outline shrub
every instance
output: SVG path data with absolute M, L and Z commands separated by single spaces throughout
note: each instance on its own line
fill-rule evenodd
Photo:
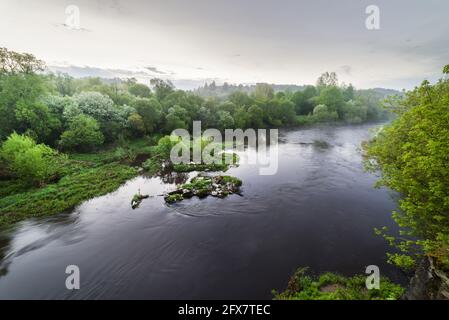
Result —
M 27 136 L 14 133 L 13 132 L 3 144 L 0 153 L 1 157 L 10 171 L 18 178 L 30 184 L 41 184 L 49 178 L 51 174 L 50 157 L 55 154 L 55 151 L 43 144 L 36 144 L 34 140 Z
M 317 122 L 329 122 L 338 120 L 338 115 L 336 111 L 330 111 L 326 105 L 320 104 L 315 107 L 313 111 L 313 115 Z
M 59 143 L 62 149 L 67 149 L 88 150 L 103 143 L 104 139 L 103 135 L 100 130 L 99 126 L 96 120 L 89 116 L 83 115 L 79 115 L 71 121 L 69 126 L 69 130 L 65 131 L 61 136 Z

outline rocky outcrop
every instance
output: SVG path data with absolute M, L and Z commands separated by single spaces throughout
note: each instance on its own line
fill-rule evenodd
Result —
M 203 198 L 209 195 L 216 197 L 223 198 L 231 194 L 240 194 L 240 187 L 242 184 L 241 180 L 230 176 L 198 176 L 192 179 L 191 183 L 184 184 L 178 187 L 177 190 L 168 193 L 163 197 L 167 203 L 172 203 L 196 196 L 200 198 Z
M 409 300 L 445 300 L 449 299 L 449 277 L 447 273 L 437 268 L 432 258 L 426 257 L 420 263 L 411 281 L 408 290 L 402 299 Z

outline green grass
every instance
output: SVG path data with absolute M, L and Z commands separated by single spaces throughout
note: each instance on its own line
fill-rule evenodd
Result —
M 47 216 L 62 212 L 72 208 L 91 198 L 103 195 L 113 191 L 129 179 L 137 175 L 137 171 L 128 166 L 113 163 L 102 166 L 92 168 L 84 169 L 76 173 L 65 176 L 56 183 L 40 188 L 34 188 L 18 193 L 5 196 L 0 199 L 0 226 L 3 227 L 27 218 Z M 3 193 L 9 188 L 1 188 Z M 10 189 L 15 185 L 11 184 Z
M 115 190 L 126 181 L 137 175 L 137 170 L 130 166 L 137 156 L 143 154 L 150 154 L 152 149 L 159 137 L 155 136 L 127 141 L 118 145 L 109 146 L 95 153 L 77 153 L 66 155 L 61 154 L 51 159 L 51 176 L 46 185 L 41 187 L 33 186 L 19 180 L 0 180 L 0 228 L 28 218 L 53 215 L 70 209 L 89 199 L 106 194 Z
M 274 292 L 274 299 L 279 300 L 397 300 L 403 295 L 404 289 L 400 286 L 391 282 L 385 278 L 381 278 L 379 289 L 374 289 L 368 290 L 365 283 L 366 276 L 359 275 L 352 277 L 346 277 L 333 273 L 326 273 L 316 278 L 306 275 L 306 268 L 302 268 L 297 271 L 290 280 L 287 289 L 281 293 Z
M 132 162 L 138 154 L 151 154 L 154 147 L 155 140 L 157 144 L 157 136 L 153 136 L 155 137 L 150 137 L 137 139 L 123 143 L 120 145 L 110 146 L 104 149 L 94 153 L 73 153 L 69 155 L 70 159 L 89 163 L 95 165 L 99 165 L 111 163 L 116 162 Z

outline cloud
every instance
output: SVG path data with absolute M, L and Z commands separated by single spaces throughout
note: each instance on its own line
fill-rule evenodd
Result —
M 155 67 L 148 66 L 144 68 L 154 73 L 165 75 L 167 74 L 166 72 L 159 70 Z
M 153 73 L 158 73 L 146 67 L 142 70 L 119 69 L 109 68 L 103 68 L 87 66 L 79 66 L 71 65 L 66 62 L 62 62 L 58 64 L 49 65 L 48 68 L 51 72 L 60 73 L 64 73 L 76 78 L 97 77 L 108 79 L 119 78 L 125 79 L 126 78 L 134 78 L 143 83 L 149 83 L 150 80 L 155 77 Z M 160 71 L 156 68 L 153 68 L 157 70 L 164 80 L 171 80 L 175 86 L 180 89 L 189 90 L 195 89 L 203 85 L 207 82 L 215 81 L 218 83 L 224 82 L 224 79 L 216 78 L 199 77 L 190 79 L 186 78 L 176 78 L 172 77 L 172 73 Z
M 351 75 L 352 71 L 352 67 L 349 65 L 343 65 L 339 67 L 337 72 L 340 73 L 342 73 L 346 75 Z

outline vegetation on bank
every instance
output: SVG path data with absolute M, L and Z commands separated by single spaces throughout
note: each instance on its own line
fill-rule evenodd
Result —
M 129 178 L 136 175 L 136 170 L 128 166 L 142 165 L 149 173 L 157 173 L 165 165 L 171 166 L 171 170 L 185 172 L 194 170 L 225 171 L 230 164 L 189 163 L 172 166 L 168 161 L 173 142 L 165 135 L 176 129 L 192 129 L 193 120 L 201 120 L 203 129 L 212 128 L 255 128 L 282 127 L 314 122 L 343 121 L 351 123 L 382 119 L 387 115 L 380 107 L 380 101 L 383 97 L 345 85 L 339 85 L 335 74 L 324 73 L 315 86 L 308 86 L 302 90 L 277 92 L 269 84 L 258 84 L 251 93 L 237 91 L 224 98 L 205 98 L 195 93 L 178 90 L 168 81 L 157 79 L 151 80 L 151 88 L 132 79 L 120 79 L 108 80 L 97 78 L 74 79 L 68 75 L 45 73 L 45 64 L 32 55 L 18 53 L 0 47 L 0 196 L 0 226 L 29 217 L 47 215 L 68 209 L 87 199 L 113 190 Z M 208 141 L 198 141 L 207 145 Z
M 156 134 L 164 135 L 169 134 L 175 129 L 192 129 L 193 120 L 201 121 L 203 128 L 215 128 L 222 130 L 229 128 L 263 128 L 292 126 L 316 122 L 342 121 L 350 123 L 379 120 L 389 116 L 381 106 L 381 101 L 385 96 L 375 91 L 357 90 L 351 85 L 339 85 L 336 73 L 324 73 L 318 80 L 315 86 L 306 86 L 302 90 L 292 91 L 288 90 L 275 92 L 271 85 L 261 83 L 256 85 L 253 92 L 235 91 L 223 98 L 213 97 L 205 98 L 195 93 L 176 89 L 170 82 L 159 79 L 151 79 L 151 88 L 132 79 L 117 79 L 109 80 L 97 78 L 76 79 L 64 74 L 39 73 L 45 68 L 43 63 L 31 55 L 13 52 L 3 48 L 0 52 L 0 141 L 3 141 L 14 132 L 30 136 L 39 144 L 43 143 L 59 151 L 72 152 L 87 152 L 123 139 L 139 138 Z
M 389 261 L 407 269 L 413 269 L 423 253 L 433 258 L 438 268 L 449 270 L 449 108 L 449 65 L 443 69 L 444 77 L 433 85 L 426 81 L 411 91 L 407 92 L 403 98 L 390 100 L 390 108 L 399 116 L 392 123 L 384 127 L 366 147 L 367 158 L 366 163 L 367 168 L 373 171 L 381 170 L 382 176 L 377 186 L 385 186 L 398 192 L 401 196 L 398 210 L 393 213 L 393 218 L 401 228 L 400 237 L 394 237 L 388 234 L 387 227 L 376 231 L 383 236 L 400 251 L 389 255 Z
M 296 271 L 289 281 L 287 289 L 283 292 L 279 293 L 275 291 L 273 292 L 275 300 L 395 300 L 400 299 L 404 293 L 404 289 L 400 286 L 391 282 L 385 278 L 380 279 L 379 289 L 372 289 L 368 290 L 366 286 L 366 276 L 361 276 L 346 277 L 333 273 L 325 273 L 317 277 L 313 277 L 306 274 L 307 268 L 301 268 Z
M 137 175 L 137 171 L 129 166 L 114 163 L 96 167 L 89 167 L 63 177 L 58 182 L 48 184 L 42 187 L 35 187 L 21 191 L 16 190 L 11 194 L 0 197 L 0 226 L 5 226 L 24 219 L 35 217 L 41 217 L 63 212 L 74 207 L 91 198 L 106 194 L 115 190 L 121 185 L 131 178 Z

